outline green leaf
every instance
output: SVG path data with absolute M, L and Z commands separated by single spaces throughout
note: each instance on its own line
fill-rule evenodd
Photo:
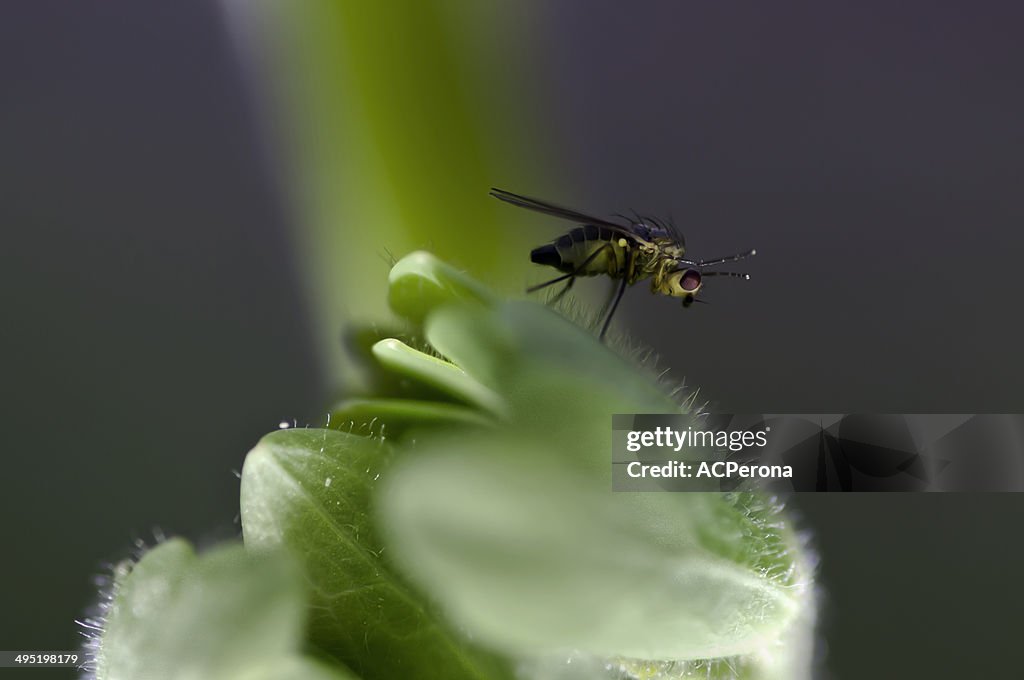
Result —
M 441 622 L 424 600 L 391 570 L 368 513 L 371 495 L 390 461 L 390 446 L 379 440 L 328 430 L 278 430 L 264 438 L 247 456 L 242 475 L 241 515 L 246 546 L 266 548 L 284 546 L 301 560 L 306 579 L 314 586 L 310 638 L 316 646 L 335 657 L 366 679 L 425 678 L 477 679 L 509 677 L 503 662 L 477 649 Z
M 355 676 L 320 662 L 307 658 L 295 656 L 285 658 L 232 676 L 230 680 L 356 680 Z M 218 680 L 212 676 L 210 680 Z
M 546 422 L 577 422 L 564 417 L 564 408 L 569 407 L 574 415 L 584 416 L 587 424 L 616 412 L 680 413 L 680 406 L 670 399 L 654 378 L 585 331 L 543 305 L 522 301 L 511 301 L 485 308 L 450 305 L 436 311 L 426 322 L 426 335 L 431 345 L 474 379 L 502 396 L 512 406 L 512 418 L 526 426 L 547 412 Z M 585 399 L 588 416 L 566 399 L 586 396 L 592 388 L 600 391 L 593 398 Z M 539 413 L 536 400 L 560 403 L 562 407 Z M 573 429 L 588 430 L 582 425 Z
M 198 558 L 187 542 L 175 538 L 149 551 L 127 576 L 121 578 L 107 618 L 96 662 L 97 680 L 157 680 L 185 678 L 233 679 L 253 676 L 264 667 L 304 668 L 313 663 L 295 656 L 302 644 L 305 609 L 305 588 L 296 565 L 282 553 L 251 555 L 240 545 L 220 547 Z M 320 665 L 316 678 L 340 680 L 352 677 L 340 670 Z
M 430 312 L 443 305 L 455 302 L 476 303 L 483 305 L 494 304 L 497 300 L 496 296 L 475 280 L 427 252 L 417 251 L 406 256 L 394 265 L 389 276 L 388 302 L 394 312 L 416 323 L 422 322 Z
M 613 413 L 679 413 L 681 409 L 652 378 L 586 332 L 541 305 L 522 302 L 506 302 L 489 309 L 450 305 L 430 315 L 425 329 L 432 344 L 478 382 L 502 396 L 506 404 L 506 429 L 520 440 L 531 436 L 553 451 L 560 461 L 588 469 L 602 489 L 610 487 L 610 426 Z
M 401 436 L 411 430 L 450 428 L 461 426 L 482 427 L 493 425 L 494 420 L 479 412 L 460 405 L 416 400 L 390 399 L 349 399 L 340 403 L 332 410 L 331 419 L 335 428 L 344 429 L 346 423 L 372 423 L 376 427 L 378 423 L 384 428 L 381 434 L 388 437 Z
M 385 339 L 373 345 L 373 353 L 376 359 L 386 367 L 448 394 L 455 398 L 497 414 L 504 412 L 504 403 L 501 397 L 469 376 L 459 367 L 451 363 L 412 348 L 396 339 Z
M 422 446 L 390 473 L 380 506 L 396 558 L 413 577 L 440 600 L 454 620 L 486 642 L 509 653 L 526 656 L 576 650 L 601 656 L 659 660 L 694 659 L 754 653 L 775 641 L 793 622 L 807 597 L 805 575 L 795 569 L 795 548 L 773 523 L 775 508 L 758 504 L 745 495 L 681 493 L 641 494 L 611 493 L 607 486 L 563 463 L 559 450 L 542 448 L 536 440 L 520 441 L 509 436 L 444 439 Z

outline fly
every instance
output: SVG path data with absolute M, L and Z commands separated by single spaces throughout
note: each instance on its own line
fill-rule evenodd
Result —
M 671 224 L 653 218 L 636 216 L 632 219 L 619 215 L 627 224 L 617 223 L 492 187 L 491 195 L 510 204 L 574 222 L 579 225 L 552 242 L 531 250 L 531 262 L 556 268 L 563 275 L 529 288 L 526 292 L 534 292 L 563 281 L 565 285 L 551 300 L 556 301 L 570 290 L 578 277 L 606 275 L 619 282 L 609 301 L 600 334 L 602 340 L 627 286 L 649 278 L 652 293 L 681 298 L 684 307 L 689 307 L 696 299 L 705 277 L 720 276 L 749 279 L 749 275 L 744 273 L 716 271 L 704 272 L 703 268 L 736 261 L 755 255 L 756 250 L 708 260 L 686 260 L 684 238 Z

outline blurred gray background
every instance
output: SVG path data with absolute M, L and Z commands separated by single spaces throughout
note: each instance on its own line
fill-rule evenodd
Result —
M 504 58 L 539 63 L 528 108 L 558 145 L 543 151 L 569 180 L 554 191 L 523 174 L 480 179 L 481 201 L 491 183 L 602 214 L 633 209 L 674 217 L 696 258 L 758 247 L 750 282 L 710 281 L 705 304 L 685 310 L 638 287 L 628 293 L 618 321 L 724 409 L 739 412 L 1022 412 L 1024 372 L 1018 260 L 1024 246 L 1024 113 L 1022 11 L 1015 3 L 752 2 L 722 3 L 535 3 L 527 41 Z M 0 268 L 5 316 L 0 337 L 4 414 L 0 649 L 70 648 L 78 642 L 74 621 L 94 596 L 89 577 L 158 527 L 205 543 L 237 532 L 237 470 L 249 446 L 283 419 L 316 422 L 328 392 L 316 366 L 274 165 L 218 6 L 196 1 L 144 5 L 120 0 L 90 5 L 46 1 L 7 6 L 0 19 Z M 823 678 L 1011 677 L 1017 673 L 1024 550 L 1017 539 L 1024 508 L 1021 495 L 805 495 L 793 500 L 821 555 Z M 32 677 L 69 677 L 40 669 Z

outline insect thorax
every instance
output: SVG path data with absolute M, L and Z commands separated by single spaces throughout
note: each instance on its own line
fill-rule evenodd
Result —
M 672 239 L 658 239 L 653 242 L 660 252 L 663 257 L 677 260 L 682 258 L 685 252 L 685 248 L 679 243 Z

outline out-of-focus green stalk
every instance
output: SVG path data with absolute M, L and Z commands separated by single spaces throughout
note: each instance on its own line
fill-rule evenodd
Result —
M 478 3 L 302 1 L 249 3 L 227 0 L 233 20 L 245 13 L 245 23 L 259 28 L 254 42 L 257 83 L 265 86 L 278 158 L 285 164 L 284 182 L 296 228 L 297 248 L 325 365 L 338 371 L 343 357 L 335 342 L 346 320 L 376 321 L 387 280 L 388 259 L 424 247 L 503 291 L 521 290 L 528 275 L 526 254 L 539 235 L 516 224 L 524 221 L 486 195 L 489 187 L 524 176 L 524 168 L 544 161 L 540 157 L 525 163 L 529 148 L 544 148 L 523 116 L 519 87 L 528 64 L 510 63 L 491 37 L 517 30 L 516 9 Z M 532 177 L 530 186 L 541 186 L 540 178 Z

